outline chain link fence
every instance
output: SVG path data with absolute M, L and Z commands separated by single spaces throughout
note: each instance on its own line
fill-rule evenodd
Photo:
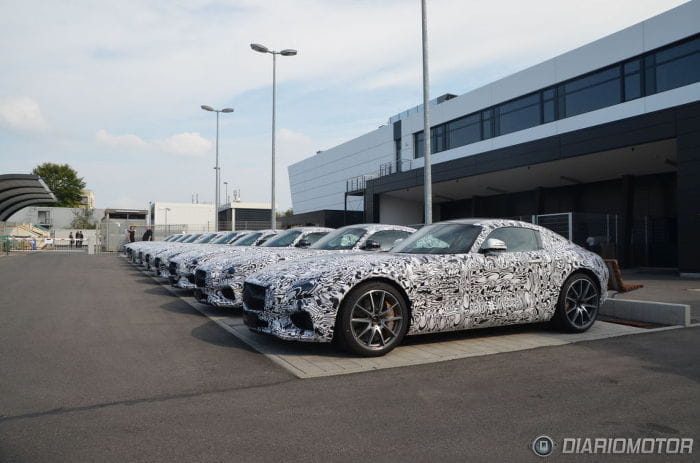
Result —
M 127 227 L 119 223 L 109 222 L 100 223 L 97 230 L 97 241 L 96 252 L 104 253 L 121 251 L 124 244 L 128 242 Z M 207 233 L 215 231 L 213 226 L 206 224 L 193 225 L 191 224 L 170 224 L 151 226 L 153 234 L 152 241 L 160 241 L 173 234 L 190 233 Z M 268 229 L 270 225 L 270 221 L 236 221 L 236 230 L 255 230 Z M 136 225 L 134 235 L 135 241 L 142 241 L 147 225 Z M 220 226 L 219 231 L 231 231 L 231 222 L 220 222 Z

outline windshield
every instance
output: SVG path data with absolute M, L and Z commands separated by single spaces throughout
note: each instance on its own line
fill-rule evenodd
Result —
M 331 250 L 343 250 L 352 249 L 353 247 L 368 231 L 364 228 L 343 228 L 331 232 L 311 246 L 312 249 Z
M 214 239 L 218 236 L 216 233 L 211 233 L 213 234 L 205 235 L 198 240 L 197 241 L 198 244 L 201 244 L 208 243 Z
M 184 239 L 180 242 L 187 243 L 191 243 L 197 240 L 201 235 L 202 234 L 194 234 L 189 237 L 185 239 Z
M 296 238 L 302 234 L 302 231 L 298 230 L 290 230 L 279 235 L 262 244 L 263 247 L 288 247 L 294 242 Z
M 451 254 L 468 253 L 481 230 L 481 226 L 460 224 L 438 224 L 424 227 L 392 248 L 390 252 L 428 254 Z
M 250 246 L 263 234 L 259 232 L 255 232 L 257 233 L 251 233 L 240 239 L 235 241 L 234 242 L 233 244 L 237 246 Z
M 238 232 L 229 232 L 212 241 L 212 244 L 223 244 L 227 243 L 231 240 L 236 236 Z
M 307 234 L 303 239 L 309 242 L 309 245 L 316 243 L 317 241 L 328 234 L 330 232 L 324 231 L 322 232 L 316 232 Z
M 183 234 L 176 237 L 173 241 L 174 242 L 182 242 L 191 236 L 192 235 L 187 234 Z

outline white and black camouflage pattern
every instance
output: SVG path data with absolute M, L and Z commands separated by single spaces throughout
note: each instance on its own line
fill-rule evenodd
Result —
M 332 340 L 338 311 L 345 296 L 360 283 L 372 280 L 383 280 L 398 287 L 405 295 L 410 307 L 411 319 L 407 334 L 415 334 L 546 321 L 554 315 L 561 288 L 565 280 L 576 270 L 586 270 L 600 284 L 601 304 L 606 296 L 608 272 L 602 259 L 545 228 L 523 222 L 491 219 L 474 221 L 449 221 L 483 226 L 469 253 L 458 254 L 358 253 L 339 255 L 330 254 L 273 265 L 249 277 L 245 282 L 264 292 L 264 306 L 258 311 L 245 306 L 246 324 L 250 318 L 263 323 L 248 324 L 255 330 L 289 340 L 328 342 Z M 488 256 L 477 252 L 487 235 L 496 228 L 513 226 L 536 229 L 540 233 L 542 249 L 538 251 L 503 253 Z M 313 330 L 301 330 L 291 320 L 291 314 L 306 311 L 313 322 Z
M 197 266 L 204 265 L 214 258 L 218 258 L 221 256 L 234 256 L 234 255 L 254 253 L 259 250 L 273 250 L 282 248 L 269 248 L 254 246 L 236 246 L 234 243 L 229 245 L 212 245 L 206 248 L 192 250 L 169 259 L 170 264 L 169 269 L 175 263 L 175 275 L 170 275 L 171 283 L 176 287 L 184 289 L 194 289 L 196 286 L 194 279 L 194 273 Z M 324 227 L 299 227 L 302 233 L 288 246 L 292 248 L 296 246 L 301 240 L 306 238 L 310 233 L 329 232 L 334 229 Z M 265 242 L 270 241 L 267 238 Z
M 205 273 L 205 286 L 198 289 L 197 296 L 199 301 L 218 307 L 241 307 L 243 286 L 245 279 L 252 274 L 278 262 L 289 260 L 295 260 L 328 254 L 345 254 L 353 252 L 371 253 L 376 251 L 361 251 L 367 240 L 372 238 L 373 234 L 379 231 L 390 230 L 397 230 L 412 233 L 416 230 L 409 227 L 396 225 L 376 224 L 355 224 L 347 228 L 361 228 L 366 231 L 350 250 L 331 250 L 288 248 L 260 248 L 236 255 L 215 257 L 196 268 Z

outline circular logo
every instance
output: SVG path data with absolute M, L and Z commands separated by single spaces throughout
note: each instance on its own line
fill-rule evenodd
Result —
M 554 447 L 554 443 L 553 439 L 548 436 L 543 435 L 536 438 L 533 442 L 531 447 L 534 453 L 539 456 L 544 457 L 548 456 L 553 453 Z

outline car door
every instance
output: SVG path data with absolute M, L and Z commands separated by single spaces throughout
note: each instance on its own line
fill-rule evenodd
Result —
M 468 275 L 470 312 L 477 326 L 491 326 L 537 320 L 537 294 L 542 273 L 547 264 L 538 231 L 529 228 L 512 226 L 494 228 L 480 243 L 475 244 L 480 247 Z M 493 238 L 504 242 L 507 248 L 502 251 L 488 252 L 485 248 L 486 241 Z

